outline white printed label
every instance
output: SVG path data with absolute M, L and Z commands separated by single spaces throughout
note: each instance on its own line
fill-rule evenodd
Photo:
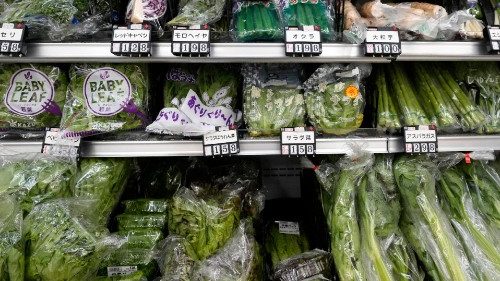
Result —
M 281 132 L 282 136 L 282 144 L 314 144 L 315 142 L 315 132 L 313 131 L 283 131 Z
M 131 86 L 130 82 L 126 76 L 120 72 L 112 68 L 101 68 L 94 71 L 87 76 L 84 83 L 84 96 L 88 107 L 93 114 L 97 116 L 112 116 L 122 111 L 124 107 L 129 101 L 131 94 Z
M 412 130 L 408 129 L 404 131 L 405 141 L 407 143 L 428 142 L 436 142 L 437 140 L 436 130 L 431 129 L 427 129 L 423 128 L 425 129 Z
M 172 42 L 209 42 L 210 40 L 210 35 L 209 30 L 201 29 L 174 29 L 173 32 Z
M 320 31 L 310 30 L 286 30 L 286 42 L 298 42 L 317 43 L 321 42 L 321 38 Z
M 500 28 L 496 27 L 488 27 L 488 31 L 490 36 L 490 40 L 493 41 L 500 41 Z
M 220 144 L 233 143 L 238 141 L 237 135 L 237 131 L 235 130 L 228 130 L 226 131 L 221 131 L 205 134 L 203 138 L 204 142 L 204 145 L 211 145 Z
M 54 87 L 49 78 L 43 73 L 35 69 L 24 68 L 18 71 L 11 77 L 10 85 L 4 99 L 5 105 L 14 113 L 25 116 L 35 116 L 47 110 L 51 103 L 54 97 Z
M 113 31 L 113 36 L 112 40 L 116 42 L 116 41 L 121 42 L 147 42 L 151 40 L 150 35 L 151 34 L 150 30 L 134 29 L 116 29 L 114 30 Z
M 398 43 L 400 42 L 399 35 L 398 31 L 389 31 L 371 30 L 367 30 L 366 33 L 366 42 L 369 43 Z
M 116 266 L 112 267 L 107 267 L 108 278 L 109 277 L 116 276 L 120 276 L 129 275 L 137 271 L 138 270 L 137 266 Z
M 81 142 L 81 137 L 64 137 L 64 133 L 58 130 L 53 130 L 49 131 L 46 131 L 44 144 L 49 145 L 59 145 L 68 146 L 79 147 Z
M 0 41 L 22 41 L 23 29 L 7 28 L 4 27 L 0 28 Z
M 278 221 L 279 228 L 279 232 L 283 234 L 300 235 L 300 231 L 299 224 L 298 222 Z

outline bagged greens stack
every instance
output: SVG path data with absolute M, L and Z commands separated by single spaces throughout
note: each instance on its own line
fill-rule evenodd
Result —
M 302 1 L 287 0 L 283 1 L 276 1 L 279 6 L 285 26 L 319 26 L 323 40 L 332 40 L 334 35 L 332 25 L 332 20 L 330 14 L 330 9 L 329 2 L 325 0 L 308 0 Z
M 243 102 L 245 120 L 250 136 L 267 136 L 278 135 L 282 127 L 297 127 L 304 126 L 304 99 L 300 89 L 299 73 L 296 68 L 292 68 L 288 65 L 250 65 L 243 65 L 242 74 L 244 77 Z
M 24 242 L 22 229 L 23 219 L 23 214 L 18 202 L 14 197 L 7 195 L 0 195 L 0 223 L 0 280 L 7 281 L 24 281 L 25 259 Z
M 237 124 L 242 115 L 234 111 L 236 103 L 237 91 L 237 78 L 229 68 L 211 65 L 205 65 L 200 67 L 186 66 L 171 68 L 167 73 L 165 77 L 166 81 L 164 89 L 164 104 L 165 108 L 160 111 L 156 120 L 146 128 L 147 132 L 162 134 L 194 136 L 200 136 L 206 133 L 215 131 L 217 126 L 231 126 Z
M 78 38 L 92 35 L 101 30 L 111 28 L 110 19 L 111 10 L 110 1 L 102 0 L 20 0 L 8 1 L 4 10 L 0 14 L 0 23 L 25 22 L 30 31 L 29 38 L 37 39 L 41 38 L 45 40 L 47 35 L 50 40 L 59 41 L 69 38 Z
M 324 65 L 317 69 L 313 75 L 304 83 L 305 93 L 305 102 L 309 119 L 318 131 L 330 134 L 342 135 L 353 131 L 360 127 L 363 120 L 363 113 L 365 102 L 364 91 L 364 86 L 361 82 L 362 79 L 368 77 L 371 71 L 371 65 L 359 65 L 353 64 L 345 67 L 341 65 Z
M 148 75 L 144 65 L 123 64 L 107 65 L 98 65 L 84 64 L 82 65 L 73 65 L 70 70 L 70 82 L 62 117 L 61 126 L 68 136 L 82 136 L 115 131 L 131 130 L 143 127 L 149 122 L 146 113 L 148 97 Z
M 125 187 L 129 176 L 131 172 L 131 163 L 123 159 L 112 159 L 86 158 L 81 161 L 76 177 L 75 184 L 72 189 L 74 197 L 93 199 L 96 201 L 95 209 L 99 214 L 99 221 L 106 224 L 112 211 L 118 203 Z
M 101 260 L 105 259 L 122 241 L 108 235 L 107 229 L 99 224 L 97 218 L 93 216 L 93 207 L 94 203 L 89 200 L 71 198 L 58 199 L 37 205 L 24 221 L 24 235 L 27 243 L 26 254 L 26 280 L 45 280 L 49 281 L 70 280 L 90 280 L 96 273 Z
M 51 199 L 68 197 L 72 196 L 71 188 L 73 183 L 76 171 L 76 165 L 68 159 L 54 156 L 37 153 L 31 154 L 18 154 L 3 156 L 0 157 L 0 196 L 7 195 L 11 195 L 20 202 L 22 210 L 26 213 L 30 212 L 35 205 L 42 203 Z
M 400 208 L 400 203 L 396 190 L 392 173 L 392 160 L 386 156 L 376 157 L 361 153 L 345 157 L 335 165 L 328 163 L 323 163 L 317 171 L 317 176 L 322 186 L 322 204 L 330 231 L 331 243 L 331 251 L 338 275 L 342 280 L 421 280 L 414 255 L 398 227 Z
M 266 41 L 275 41 L 283 39 L 283 30 L 281 21 L 275 3 L 271 1 L 259 2 L 249 1 L 233 0 L 233 36 L 236 41 L 243 42 Z
M 10 129 L 40 130 L 46 127 L 58 127 L 61 119 L 62 110 L 65 100 L 68 81 L 65 73 L 58 67 L 47 65 L 23 65 L 5 64 L 0 66 L 0 97 L 3 102 L 0 105 L 0 131 Z

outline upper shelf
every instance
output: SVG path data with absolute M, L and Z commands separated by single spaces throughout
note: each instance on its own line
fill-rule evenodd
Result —
M 132 62 L 186 62 L 190 63 L 201 62 L 239 63 L 260 62 L 304 63 L 343 62 L 362 62 L 381 63 L 390 61 L 384 58 L 368 57 L 363 56 L 363 47 L 359 45 L 340 43 L 323 43 L 323 54 L 317 57 L 292 58 L 285 56 L 284 43 L 211 43 L 211 56 L 203 58 L 173 56 L 170 43 L 153 43 L 153 56 L 142 58 L 120 57 L 113 55 L 110 51 L 110 43 L 36 43 L 28 44 L 28 55 L 24 57 L 0 57 L 0 62 L 64 63 L 73 62 L 115 62 L 119 63 Z M 465 60 L 476 61 L 480 60 L 489 61 L 500 61 L 500 55 L 489 55 L 486 51 L 486 44 L 482 42 L 463 42 L 459 41 L 449 42 L 402 42 L 402 55 L 397 58 L 401 61 L 442 61 Z

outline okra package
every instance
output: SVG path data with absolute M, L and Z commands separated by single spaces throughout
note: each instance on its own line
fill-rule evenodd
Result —
M 242 75 L 244 78 L 243 99 L 244 117 L 249 134 L 254 137 L 278 135 L 282 127 L 299 127 L 304 126 L 304 118 L 305 112 L 303 95 L 301 94 L 298 66 L 290 67 L 290 65 L 265 65 L 249 64 L 242 67 Z
M 234 126 L 241 118 L 241 113 L 234 110 L 236 104 L 237 90 L 237 78 L 230 69 L 222 66 L 205 65 L 200 67 L 196 66 L 188 66 L 174 67 L 169 69 L 165 77 L 164 98 L 165 108 L 161 110 L 156 120 L 146 128 L 147 132 L 162 134 L 192 136 L 200 136 L 208 132 L 216 131 L 216 127 Z
M 92 64 L 83 64 L 79 65 L 72 65 L 70 71 L 70 82 L 67 93 L 67 99 L 64 107 L 61 127 L 67 136 L 83 136 L 114 131 L 133 130 L 147 125 L 148 119 L 146 115 L 148 100 L 148 76 L 145 65 L 127 64 L 99 65 Z
M 166 15 L 167 11 L 167 0 L 130 0 L 128 6 L 127 5 L 126 20 L 131 23 L 134 24 L 148 23 L 152 25 L 155 32 L 157 32 L 159 37 L 163 36 Z
M 333 22 L 330 13 L 330 6 L 328 0 L 275 0 L 280 9 L 285 26 L 319 26 L 321 31 L 321 35 L 324 41 L 332 40 L 334 36 L 332 24 Z
M 264 41 L 277 41 L 283 39 L 283 25 L 274 1 L 248 1 L 234 0 L 233 5 L 232 34 L 235 41 L 243 42 Z
M 66 97 L 66 93 L 68 81 L 67 77 L 63 70 L 58 67 L 49 65 L 23 65 L 5 64 L 0 66 L 0 95 L 2 100 L 0 104 L 0 131 L 5 131 L 10 129 L 37 130 L 41 130 L 47 127 L 58 127 L 60 123 L 63 108 Z
M 345 66 L 339 64 L 333 65 L 326 64 L 319 67 L 308 80 L 304 84 L 305 94 L 305 103 L 309 120 L 316 128 L 319 132 L 323 132 L 329 134 L 341 135 L 349 133 L 359 128 L 363 120 L 363 114 L 365 103 L 365 89 L 361 79 L 368 77 L 371 71 L 371 65 L 367 64 L 353 64 Z

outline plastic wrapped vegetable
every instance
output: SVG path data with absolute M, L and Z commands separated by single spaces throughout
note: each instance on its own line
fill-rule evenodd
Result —
M 281 11 L 285 26 L 319 26 L 323 40 L 333 40 L 333 35 L 332 20 L 330 14 L 329 2 L 325 0 L 306 0 L 302 1 L 288 0 L 283 1 L 276 1 L 279 5 Z
M 24 281 L 25 256 L 24 242 L 22 230 L 23 218 L 23 214 L 18 202 L 14 197 L 7 195 L 0 195 L 0 223 L 0 280 L 5 281 Z
M 163 238 L 163 234 L 161 230 L 155 229 L 141 228 L 136 229 L 125 230 L 117 232 L 118 236 L 125 237 L 127 240 L 126 245 L 127 243 L 128 247 L 135 248 L 148 249 L 153 250 L 157 242 L 158 242 Z
M 162 213 L 166 212 L 167 206 L 167 200 L 160 200 L 140 199 L 135 200 L 129 200 L 122 202 L 125 207 L 125 213 L 133 214 L 148 213 Z
M 120 278 L 115 277 L 116 279 L 121 280 L 131 278 L 141 278 L 138 280 L 147 280 L 155 275 L 156 269 L 156 264 L 154 258 L 154 252 L 150 249 L 145 249 L 129 247 L 127 243 L 117 249 L 104 260 L 101 262 L 98 274 L 100 276 L 120 276 Z
M 62 111 L 66 96 L 68 80 L 64 72 L 58 67 L 47 65 L 29 65 L 5 64 L 0 66 L 0 95 L 2 102 L 0 105 L 0 130 L 7 129 L 16 129 L 39 130 L 48 127 L 58 127 L 61 119 Z
M 304 83 L 305 93 L 305 102 L 309 119 L 318 131 L 330 134 L 342 135 L 353 131 L 360 127 L 363 120 L 363 113 L 365 102 L 364 91 L 364 86 L 360 80 L 370 75 L 371 70 L 371 66 L 366 64 L 362 65 L 353 64 L 346 67 L 339 65 L 323 65 Z
M 107 229 L 98 224 L 93 212 L 91 200 L 72 199 L 59 199 L 37 205 L 24 221 L 24 232 L 27 243 L 26 256 L 26 280 L 48 280 L 52 281 L 65 280 L 88 280 L 96 274 L 100 262 L 122 241 L 115 238 L 107 236 Z
M 476 280 L 476 277 L 461 245 L 453 230 L 451 224 L 438 202 L 435 188 L 437 168 L 426 156 L 403 156 L 395 161 L 394 172 L 401 199 L 403 212 L 400 224 L 402 231 L 424 266 L 428 275 L 435 280 Z
M 76 165 L 67 159 L 38 153 L 31 154 L 18 154 L 0 157 L 0 195 L 9 194 L 13 196 L 20 201 L 23 211 L 28 212 L 36 205 L 50 199 L 67 197 L 71 197 L 71 186 L 73 182 L 76 171 Z
M 189 242 L 185 238 L 175 235 L 169 235 L 166 239 L 160 242 L 157 247 L 156 253 L 156 257 L 163 277 L 162 277 L 161 281 L 191 281 L 191 272 L 194 265 L 195 261 L 192 257 L 196 255 Z
M 60 41 L 69 38 L 77 38 L 91 35 L 103 30 L 112 27 L 109 21 L 111 12 L 110 1 L 103 0 L 15 0 L 10 4 L 7 4 L 4 11 L 0 15 L 0 22 L 25 22 L 30 30 L 29 38 L 38 39 L 48 35 L 49 40 Z
M 159 38 L 163 35 L 163 30 L 165 22 L 165 17 L 167 10 L 167 0 L 130 0 L 127 9 L 126 17 L 127 21 L 133 24 L 149 23 L 153 26 L 158 33 Z
M 314 280 L 318 281 L 322 280 L 326 281 L 331 280 L 327 278 L 330 267 L 330 253 L 317 249 L 315 249 L 292 257 L 279 264 L 274 273 L 274 280 Z
M 236 41 L 244 42 L 263 41 L 276 41 L 282 39 L 284 33 L 281 21 L 275 5 L 272 1 L 259 2 L 234 0 L 233 3 L 233 36 Z
M 131 163 L 125 159 L 112 159 L 86 158 L 81 161 L 76 177 L 75 185 L 73 187 L 73 196 L 82 198 L 95 199 L 97 203 L 95 207 L 99 214 L 99 220 L 106 224 L 111 213 L 118 203 L 121 195 L 124 189 L 131 171 Z
M 163 229 L 166 224 L 166 214 L 152 214 L 121 214 L 117 216 L 118 226 L 119 230 L 129 230 L 133 229 L 144 228 Z
M 375 80 L 377 92 L 377 127 L 391 132 L 395 132 L 401 128 L 401 122 L 400 118 L 399 107 L 394 100 L 393 95 L 389 92 L 389 88 L 388 84 L 386 80 L 386 72 L 383 67 L 379 67 L 376 76 Z
M 296 68 L 290 68 L 290 66 L 278 65 L 244 65 L 242 69 L 242 74 L 245 78 L 243 91 L 244 109 L 244 117 L 250 136 L 267 136 L 278 135 L 282 127 L 297 127 L 304 126 L 304 99 L 300 89 L 299 74 Z
M 164 98 L 165 108 L 161 110 L 156 120 L 146 128 L 147 132 L 162 134 L 166 134 L 192 136 L 200 136 L 208 132 L 215 131 L 217 126 L 229 126 L 234 125 L 241 119 L 241 114 L 233 111 L 236 105 L 237 87 L 237 77 L 228 68 L 224 67 L 209 65 L 205 65 L 198 68 L 194 68 L 190 66 L 183 66 L 179 68 L 173 68 L 168 71 L 165 77 L 166 81 L 164 89 Z
M 72 65 L 70 72 L 70 82 L 68 90 L 66 103 L 64 107 L 61 125 L 67 135 L 78 135 L 82 136 L 113 131 L 130 130 L 142 127 L 148 123 L 146 112 L 148 97 L 148 75 L 143 65 L 124 64 L 106 65 L 96 65 L 85 64 L 81 65 Z
M 173 26 L 186 26 L 197 25 L 212 24 L 220 20 L 223 14 L 225 6 L 226 0 L 190 0 L 184 3 L 180 3 L 180 12 L 175 18 L 168 22 L 168 25 Z
M 276 221 L 271 224 L 266 232 L 267 233 L 265 241 L 265 249 L 271 260 L 273 272 L 281 262 L 295 256 L 310 250 L 309 242 L 303 230 L 302 231 L 298 222 L 286 222 Z M 292 225 L 293 229 L 290 228 L 291 232 L 280 232 L 280 224 Z M 296 225 L 298 228 L 294 229 Z

